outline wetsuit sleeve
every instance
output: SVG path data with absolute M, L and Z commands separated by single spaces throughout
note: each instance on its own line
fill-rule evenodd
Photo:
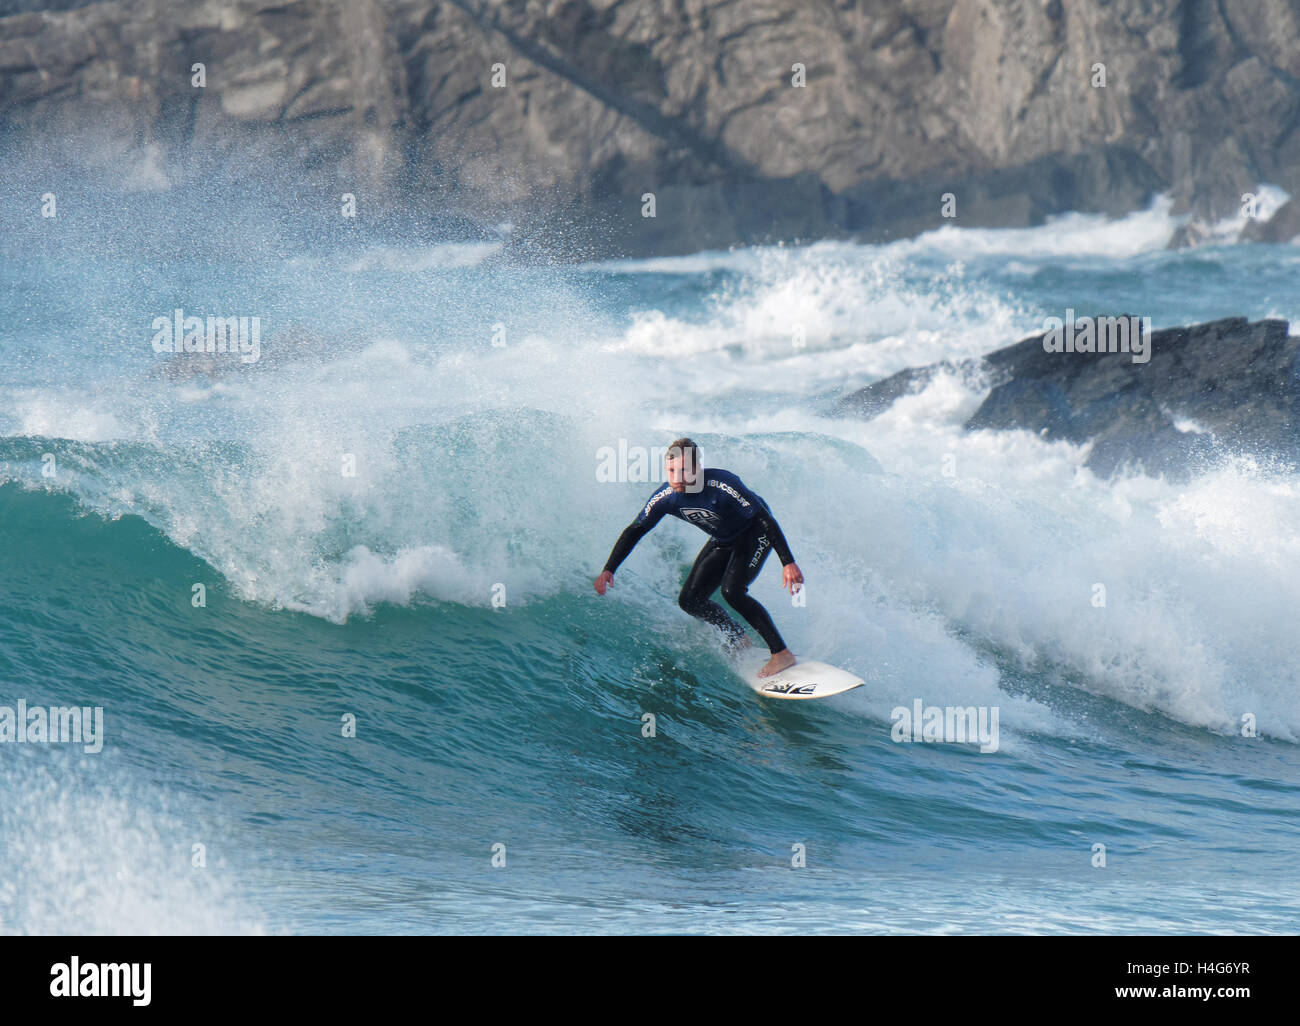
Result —
M 759 520 L 783 566 L 788 565 L 795 562 L 783 533 L 774 516 L 762 504 L 756 504 L 755 518 Z
M 646 522 L 635 522 L 626 527 L 615 544 L 603 570 L 613 573 L 641 539 L 652 529 L 654 523 Z
M 663 502 L 657 500 L 663 497 L 657 491 L 632 524 L 626 527 L 616 542 L 603 570 L 613 573 L 641 539 L 662 519 L 666 508 Z
M 751 505 L 754 510 L 753 517 L 759 520 L 783 566 L 795 562 L 781 528 L 762 500 L 737 478 L 733 479 L 737 489 Z

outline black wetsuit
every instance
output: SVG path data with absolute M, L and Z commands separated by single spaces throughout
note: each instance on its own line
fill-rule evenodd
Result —
M 613 549 L 604 569 L 613 573 L 641 539 L 668 513 L 697 526 L 711 536 L 697 557 L 679 595 L 680 608 L 726 631 L 733 645 L 745 636 L 742 628 L 709 597 L 721 586 L 723 599 L 761 635 L 773 654 L 787 648 L 765 608 L 746 591 L 760 571 L 768 553 L 774 548 L 784 566 L 795 562 L 784 536 L 765 501 L 747 488 L 736 475 L 724 470 L 704 468 L 701 475 L 702 487 L 677 494 L 667 483 L 655 491 L 634 522 L 624 530 Z

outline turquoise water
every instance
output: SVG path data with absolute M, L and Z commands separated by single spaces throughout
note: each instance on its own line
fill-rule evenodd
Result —
M 1294 932 L 1300 919 L 1294 848 L 1300 821 L 1300 680 L 1291 643 L 1300 606 L 1300 511 L 1295 473 L 1241 456 L 1180 484 L 1137 476 L 1103 482 L 1083 467 L 1086 449 L 1018 433 L 961 432 L 985 386 L 950 374 L 870 423 L 833 416 L 834 398 L 904 367 L 981 354 L 1040 329 L 1043 317 L 1108 308 L 1152 317 L 1156 327 L 1228 316 L 1300 317 L 1296 251 L 1264 246 L 1163 250 L 1174 221 L 1160 207 L 1117 223 L 1074 217 L 1028 232 L 949 231 L 883 248 L 831 243 L 590 266 L 510 267 L 489 244 L 350 249 L 287 258 L 251 243 L 243 258 L 106 256 L 80 236 L 0 263 L 0 704 L 102 706 L 103 751 L 67 744 L 0 744 L 0 932 Z M 654 481 L 600 481 L 599 450 L 661 446 L 685 432 L 769 501 L 807 578 L 807 605 L 791 605 L 772 560 L 754 587 L 797 653 L 859 673 L 867 686 L 822 703 L 762 701 L 734 673 L 711 630 L 678 611 L 674 595 L 705 536 L 668 520 L 636 549 L 603 599 L 590 584 Z M 174 310 L 261 317 L 265 357 L 255 365 L 161 368 L 150 323 Z M 914 702 L 999 709 L 999 749 L 892 741 L 892 710 Z

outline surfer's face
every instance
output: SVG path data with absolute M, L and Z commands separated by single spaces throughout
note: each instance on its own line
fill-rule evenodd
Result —
M 685 491 L 688 483 L 693 483 L 699 475 L 690 458 L 683 459 L 681 454 L 668 456 L 665 460 L 665 472 L 667 480 L 673 490 L 680 493 Z

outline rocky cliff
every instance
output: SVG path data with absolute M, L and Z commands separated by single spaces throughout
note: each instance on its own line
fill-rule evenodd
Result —
M 356 192 L 365 209 L 454 209 L 481 219 L 512 219 L 541 245 L 591 252 L 678 252 L 742 241 L 847 234 L 878 240 L 942 225 L 1026 225 L 1068 208 L 1119 213 L 1141 206 L 1155 189 L 1172 191 L 1179 211 L 1210 221 L 1238 212 L 1243 194 L 1268 181 L 1300 196 L 1300 0 L 1145 0 L 1141 3 L 1064 0 L 549 0 L 121 0 L 105 3 L 0 1 L 0 154 L 18 177 L 56 170 L 88 176 L 101 188 L 195 190 L 223 182 Z M 1297 233 L 1300 217 L 1285 209 L 1273 224 L 1249 226 L 1258 239 Z M 940 196 L 954 194 L 956 222 L 943 220 Z M 644 194 L 655 194 L 655 218 L 642 217 Z

